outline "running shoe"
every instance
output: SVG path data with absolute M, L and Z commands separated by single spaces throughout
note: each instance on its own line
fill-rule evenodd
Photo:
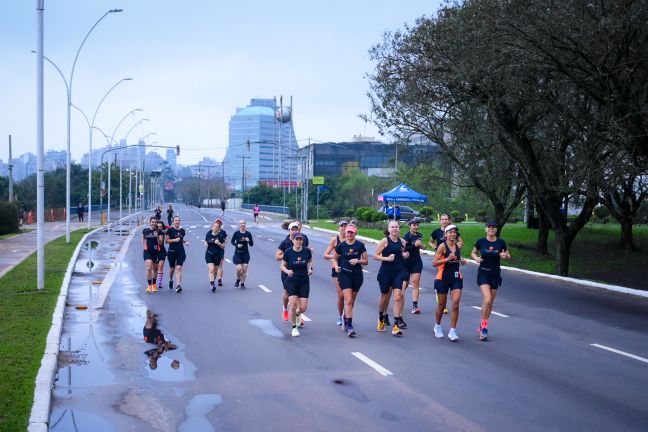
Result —
M 379 319 L 377 326 L 377 330 L 380 332 L 384 332 L 385 330 L 385 326 L 384 321 L 380 320 Z
M 444 337 L 443 329 L 442 329 L 441 325 L 435 325 L 434 328 L 434 333 L 435 337 L 440 339 Z
M 240 286 L 241 289 L 246 289 L 246 287 L 244 283 L 241 283 Z
M 383 321 L 385 326 L 389 327 L 390 325 L 391 327 L 391 324 L 389 320 L 388 315 L 384 315 L 384 319 Z
M 395 336 L 399 336 L 399 337 L 403 335 L 403 334 L 399 327 L 397 323 L 395 323 L 392 328 L 392 335 Z
M 237 288 L 239 287 L 240 283 L 240 279 L 237 279 L 234 286 Z
M 488 329 L 489 328 L 480 326 L 477 330 L 478 332 L 480 341 L 486 341 L 488 337 Z
M 417 306 L 418 307 L 413 307 L 411 311 L 411 314 L 421 314 L 422 310 Z
M 353 327 L 354 326 L 349 326 L 347 330 L 347 336 L 351 338 L 355 337 L 356 336 L 356 332 Z
M 293 327 L 292 330 L 292 335 L 293 337 L 297 337 L 300 336 L 300 333 L 298 328 L 297 327 Z
M 181 293 L 183 291 L 181 286 L 179 285 L 178 285 L 175 291 L 177 292 L 175 293 Z
M 448 314 L 448 310 L 446 307 L 443 312 L 444 314 Z
M 211 291 L 213 294 L 216 290 L 216 285 L 213 283 L 209 284 L 211 285 Z
M 152 292 L 151 289 L 151 285 L 148 285 L 146 291 L 146 293 L 150 293 Z
M 400 329 L 406 329 L 407 327 L 407 323 L 401 318 L 400 317 L 397 323 Z
M 283 310 L 282 315 L 284 321 L 288 321 L 289 319 L 289 314 L 287 310 Z
M 223 286 L 222 280 L 220 278 L 218 281 L 218 286 L 221 287 Z
M 151 287 L 151 292 L 153 293 L 157 293 L 157 286 L 154 284 L 152 284 Z
M 157 287 L 158 290 L 162 290 L 163 287 L 162 284 L 159 284 Z
M 171 289 L 172 291 L 173 287 L 173 281 L 169 281 L 169 289 Z
M 459 339 L 459 338 L 454 328 L 451 328 L 449 331 L 448 336 L 449 340 L 453 342 L 457 342 Z
M 337 325 L 341 326 L 342 324 L 343 326 L 343 320 L 341 316 L 339 316 L 337 320 Z

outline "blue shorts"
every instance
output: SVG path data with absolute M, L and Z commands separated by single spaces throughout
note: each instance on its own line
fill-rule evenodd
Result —
M 383 273 L 379 272 L 377 278 L 379 284 L 380 290 L 382 294 L 387 294 L 391 288 L 398 289 L 402 289 L 402 283 L 408 279 L 408 274 L 404 271 L 394 273 Z
M 333 278 L 337 278 L 338 276 L 338 271 L 337 273 L 334 267 L 332 267 L 331 270 L 331 277 Z
M 184 262 L 186 259 L 186 255 L 184 251 L 176 251 L 172 249 L 170 249 L 167 253 L 167 259 L 170 267 L 172 268 L 176 266 L 182 266 Z
M 158 253 L 158 262 L 164 262 L 167 256 L 167 250 L 165 249 L 161 249 Z
M 419 256 L 412 259 L 405 260 L 405 268 L 408 274 L 410 275 L 416 273 L 421 273 L 423 268 L 423 264 L 422 260 L 420 256 Z
M 435 280 L 434 285 L 435 291 L 436 289 L 437 294 L 447 295 L 449 291 L 457 289 L 463 289 L 463 279 L 459 278 L 452 278 L 454 279 L 442 280 Z
M 222 253 L 215 252 L 217 253 L 212 253 L 206 250 L 205 255 L 205 261 L 208 265 L 210 263 L 219 266 L 221 263 L 223 259 L 223 255 L 225 255 L 221 252 Z
M 477 282 L 478 286 L 489 285 L 491 289 L 498 289 L 498 287 L 502 285 L 502 279 L 501 274 L 497 273 L 493 273 L 489 271 L 485 271 L 478 268 L 477 278 Z
M 351 289 L 354 293 L 358 293 L 363 283 L 363 276 L 362 272 L 349 272 L 342 270 L 338 275 L 338 281 L 339 285 L 342 290 L 347 289 Z
M 285 282 L 285 286 L 288 294 L 288 296 L 296 296 L 300 298 L 308 298 L 310 289 L 309 278 L 297 277 L 287 277 Z
M 144 250 L 143 253 L 143 260 L 145 261 L 150 260 L 154 262 L 152 263 L 158 263 L 158 253 L 156 252 L 152 252 Z
M 248 264 L 250 260 L 250 255 L 248 254 L 239 254 L 235 253 L 233 256 L 233 262 L 235 265 L 244 264 Z

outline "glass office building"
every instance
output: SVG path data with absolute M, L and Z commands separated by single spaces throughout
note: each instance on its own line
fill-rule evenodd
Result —
M 242 108 L 237 108 L 236 112 L 231 118 L 229 124 L 229 141 L 224 163 L 224 178 L 235 190 L 243 190 L 254 186 L 260 183 L 278 187 L 282 185 L 286 187 L 293 187 L 299 180 L 297 153 L 298 148 L 295 136 L 292 118 L 285 115 L 288 110 L 284 107 L 284 123 L 278 121 L 280 108 L 277 103 L 276 99 L 256 99 L 251 99 L 249 106 Z

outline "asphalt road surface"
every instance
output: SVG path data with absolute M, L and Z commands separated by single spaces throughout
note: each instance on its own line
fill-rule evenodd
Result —
M 480 321 L 481 296 L 476 285 L 476 266 L 469 264 L 463 268 L 465 281 L 457 331 L 461 340 L 456 343 L 433 337 L 435 299 L 432 287 L 435 273 L 429 256 L 424 256 L 421 299 L 422 315 L 410 315 L 411 293 L 407 291 L 404 318 L 408 326 L 402 339 L 376 330 L 379 291 L 376 279 L 379 262 L 371 259 L 375 245 L 366 241 L 370 262 L 355 306 L 354 324 L 358 337 L 350 339 L 337 326 L 336 294 L 330 278 L 330 265 L 321 257 L 332 234 L 305 229 L 315 253 L 308 318 L 299 338 L 290 337 L 290 325 L 282 320 L 280 271 L 274 253 L 287 232 L 275 221 L 255 226 L 250 216 L 227 210 L 223 227 L 230 239 L 242 217 L 255 238 L 245 291 L 234 287 L 233 245 L 226 246 L 224 285 L 213 294 L 209 288 L 202 241 L 213 219 L 220 216 L 220 210 L 178 208 L 189 243 L 181 294 L 167 288 L 169 268 L 165 268 L 164 289 L 156 294 L 145 294 L 146 282 L 138 233 L 125 258 L 136 286 L 134 296 L 160 316 L 160 327 L 180 349 L 162 355 L 156 371 L 146 370 L 145 343 L 137 342 L 138 373 L 145 376 L 138 387 L 150 393 L 139 413 L 132 389 L 120 395 L 120 411 L 138 418 L 138 428 L 177 430 L 259 431 L 264 430 L 434 431 L 477 430 L 511 431 L 588 430 L 646 431 L 648 424 L 648 300 L 504 271 L 504 282 L 495 303 L 487 342 L 480 342 L 475 331 Z M 138 323 L 129 325 L 134 338 L 142 334 Z M 180 359 L 181 368 L 177 371 L 169 367 L 172 359 Z M 445 315 L 442 324 L 447 335 L 450 315 Z M 179 384 L 171 374 L 180 372 L 185 379 Z M 604 256 L 592 257 L 592 266 Z

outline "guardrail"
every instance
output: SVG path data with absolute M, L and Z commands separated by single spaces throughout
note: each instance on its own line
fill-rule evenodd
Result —
M 264 205 L 259 205 L 260 211 L 274 213 L 289 216 L 289 207 L 284 206 Z M 243 203 L 240 208 L 251 210 L 255 207 L 255 204 L 247 204 Z

